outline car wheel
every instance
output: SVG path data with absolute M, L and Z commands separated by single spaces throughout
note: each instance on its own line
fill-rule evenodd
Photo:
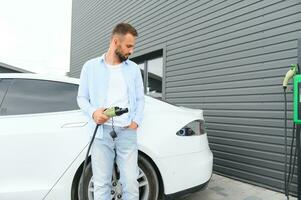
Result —
M 157 200 L 159 195 L 159 183 L 156 171 L 155 170 L 151 164 L 145 157 L 141 156 L 138 157 L 139 173 L 138 181 L 139 183 L 139 200 Z
M 156 172 L 150 162 L 144 157 L 139 155 L 138 159 L 139 173 L 138 181 L 139 183 L 139 200 L 157 200 L 159 195 L 159 183 L 158 178 Z M 78 186 L 78 200 L 94 200 L 93 193 L 94 187 L 93 183 L 92 170 L 91 161 L 87 166 L 84 175 L 85 182 L 86 183 L 82 184 L 82 177 L 80 180 Z M 122 187 L 119 181 L 119 171 L 116 166 L 116 170 L 113 171 L 111 196 L 111 199 L 114 200 L 122 199 Z M 81 192 L 83 192 L 84 199 L 81 199 Z

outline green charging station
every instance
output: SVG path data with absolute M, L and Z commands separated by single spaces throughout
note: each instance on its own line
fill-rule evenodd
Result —
M 299 74 L 294 76 L 294 105 L 294 123 L 297 124 L 301 124 L 301 92 L 301 75 Z
M 284 110 L 285 116 L 284 115 L 285 123 L 284 127 L 285 141 L 285 175 L 284 179 L 285 185 L 285 194 L 289 200 L 289 191 L 291 181 L 294 174 L 294 170 L 290 175 L 290 171 L 287 179 L 286 175 L 287 171 L 287 112 L 287 106 L 286 91 L 289 79 L 293 78 L 293 120 L 292 141 L 290 149 L 291 149 L 290 169 L 296 169 L 295 168 L 295 160 L 297 160 L 297 194 L 298 200 L 301 200 L 301 71 L 299 65 L 301 62 L 301 37 L 298 41 L 298 64 L 292 64 L 289 71 L 286 74 L 283 81 L 284 96 L 285 106 Z M 296 137 L 295 146 L 295 157 L 293 163 L 291 162 L 294 139 Z
M 297 159 L 297 194 L 298 200 L 301 200 L 301 146 L 301 142 L 300 138 L 301 132 L 301 76 L 298 64 L 292 64 L 290 69 L 287 73 L 283 82 L 284 93 L 286 93 L 287 84 L 289 79 L 293 78 L 293 120 L 294 124 L 293 131 L 293 136 L 292 136 L 294 139 L 294 128 L 296 125 L 296 144 L 295 148 Z M 285 179 L 286 181 L 285 186 L 289 188 L 287 181 L 291 178 L 286 179 L 286 165 L 287 161 L 286 157 L 287 153 L 287 130 L 286 130 L 285 131 Z M 289 199 L 289 190 L 288 188 L 287 192 L 285 188 L 285 192 L 288 199 Z M 285 116 L 286 116 L 287 108 L 287 104 L 285 103 L 286 104 L 285 109 Z M 286 121 L 288 119 L 285 117 L 285 129 L 286 129 Z M 285 98 L 285 102 L 287 102 L 286 97 Z M 293 146 L 290 147 L 293 148 Z

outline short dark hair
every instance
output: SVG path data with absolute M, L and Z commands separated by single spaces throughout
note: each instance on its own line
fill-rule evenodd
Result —
M 134 36 L 137 37 L 138 35 L 137 30 L 131 25 L 127 23 L 120 23 L 116 25 L 113 30 L 111 36 L 118 34 L 121 35 L 127 35 L 125 34 L 129 33 Z

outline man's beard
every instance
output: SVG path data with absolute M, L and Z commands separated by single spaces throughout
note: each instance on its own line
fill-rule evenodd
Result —
M 118 48 L 117 50 L 116 48 L 115 53 L 119 59 L 121 63 L 122 62 L 127 60 L 129 55 L 127 56 L 122 54 L 120 50 Z

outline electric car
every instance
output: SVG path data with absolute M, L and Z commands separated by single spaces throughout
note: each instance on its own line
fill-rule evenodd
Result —
M 90 159 L 84 177 L 88 180 L 86 185 L 81 186 L 81 175 L 86 152 L 90 139 L 87 126 L 88 119 L 78 107 L 76 101 L 79 79 L 64 77 L 53 77 L 35 74 L 8 74 L 2 73 L 0 77 L 0 158 L 1 162 L 0 169 L 0 199 L 11 200 L 78 200 L 80 191 L 85 193 L 85 199 L 93 200 L 93 178 Z M 213 156 L 208 144 L 202 110 L 179 107 L 150 97 L 145 95 L 145 109 L 143 124 L 138 128 L 139 167 L 139 188 L 141 200 L 152 200 L 168 198 L 175 199 L 180 195 L 198 190 L 206 187 L 212 175 Z M 118 181 L 118 175 L 112 177 L 112 199 L 122 198 L 121 185 Z

